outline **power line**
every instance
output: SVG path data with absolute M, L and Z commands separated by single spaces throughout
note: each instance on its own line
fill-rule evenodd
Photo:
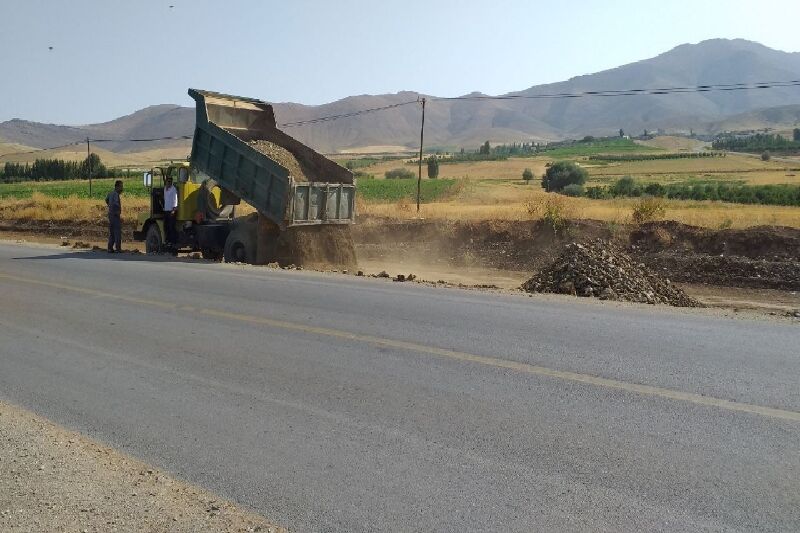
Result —
M 171 136 L 155 138 L 121 139 L 88 139 L 88 142 L 94 143 L 113 142 L 149 142 L 167 140 L 185 140 L 192 139 L 193 136 L 189 135 L 182 136 Z M 14 155 L 24 155 L 53 150 L 74 146 L 81 145 L 87 142 L 87 138 L 82 140 L 63 145 L 38 149 L 29 151 L 12 152 L 0 155 L 0 157 L 4 157 Z
M 779 88 L 784 87 L 800 87 L 800 80 L 760 82 L 750 83 L 708 84 L 695 86 L 652 88 L 641 88 L 614 90 L 603 90 L 568 93 L 534 94 L 514 94 L 494 96 L 486 95 L 447 97 L 429 97 L 428 101 L 454 101 L 540 99 L 564 99 L 568 98 L 658 95 L 697 93 L 719 91 L 734 91 Z M 323 123 L 401 107 L 407 105 L 421 103 L 420 99 L 382 106 L 364 109 L 341 114 L 322 116 L 316 118 L 278 124 L 279 127 L 288 128 Z M 89 139 L 89 142 L 101 143 L 106 142 L 152 142 L 166 140 L 185 140 L 192 139 L 191 135 L 150 138 L 120 139 Z M 12 152 L 0 155 L 4 157 L 15 155 L 24 155 L 83 144 L 87 139 L 83 139 L 68 144 L 28 151 Z
M 23 155 L 36 153 L 38 152 L 52 150 L 69 147 L 83 144 L 86 140 L 82 140 L 63 145 L 53 147 L 43 148 L 33 150 L 29 151 L 11 152 L 3 154 L 0 154 L 0 157 L 4 157 L 12 155 Z
M 515 94 L 495 96 L 487 95 L 448 97 L 433 97 L 429 100 L 438 101 L 477 100 L 504 100 L 527 99 L 551 99 L 574 98 L 601 96 L 627 96 L 681 94 L 720 91 L 731 91 L 765 89 L 785 87 L 800 87 L 800 80 L 792 80 L 790 81 L 723 84 L 715 84 L 681 87 L 656 88 L 589 91 L 570 93 L 534 94 Z
M 748 83 L 716 84 L 710 84 L 680 87 L 644 88 L 613 90 L 604 90 L 569 93 L 537 94 L 532 95 L 520 94 L 493 96 L 487 95 L 448 97 L 432 97 L 427 99 L 435 101 L 477 100 L 551 99 L 576 98 L 598 96 L 625 96 L 678 94 L 720 91 L 731 91 L 764 89 L 786 87 L 800 87 L 800 80 L 791 80 L 789 81 L 779 81 Z M 325 116 L 306 120 L 279 124 L 280 127 L 294 127 L 332 121 L 395 108 L 421 102 L 420 98 L 416 100 L 381 107 L 371 108 L 343 114 Z
M 419 103 L 419 100 L 414 100 L 380 107 L 365 109 L 348 113 L 324 116 L 312 119 L 278 124 L 281 127 L 293 127 L 311 124 L 321 123 L 351 117 L 357 116 L 380 111 L 396 108 L 411 104 Z
M 165 140 L 186 140 L 194 138 L 192 135 L 184 135 L 182 136 L 171 136 L 155 138 L 148 138 L 126 139 L 88 139 L 92 142 L 96 143 L 103 142 L 149 142 Z

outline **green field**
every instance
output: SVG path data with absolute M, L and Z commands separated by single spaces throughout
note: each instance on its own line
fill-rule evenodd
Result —
M 56 198 L 76 197 L 85 199 L 89 198 L 102 200 L 112 188 L 115 180 L 111 179 L 100 179 L 92 181 L 92 194 L 90 198 L 88 180 L 48 182 L 24 182 L 8 184 L 0 184 L 0 199 L 11 198 L 30 198 L 35 191 Z M 357 190 L 360 197 L 367 201 L 396 201 L 402 198 L 409 199 L 416 197 L 417 179 L 380 180 L 364 179 L 358 182 Z M 422 180 L 421 195 L 422 200 L 428 202 L 448 198 L 454 191 L 458 182 L 452 179 Z M 124 196 L 146 198 L 149 194 L 140 179 L 123 180 L 125 184 Z
M 89 180 L 78 180 L 47 182 L 37 182 L 33 181 L 5 184 L 0 184 L 0 198 L 30 198 L 34 192 L 39 192 L 48 196 L 59 198 L 67 198 L 73 196 L 81 198 L 103 199 L 113 188 L 115 179 L 97 179 L 92 181 L 92 194 L 89 196 Z M 148 193 L 140 178 L 124 180 L 124 195 L 131 197 L 147 197 Z
M 585 142 L 581 141 L 569 146 L 566 146 L 543 151 L 538 154 L 556 159 L 562 159 L 603 154 L 620 154 L 661 152 L 661 149 L 640 145 L 629 139 L 616 139 L 612 140 L 604 140 Z
M 401 199 L 407 199 L 416 198 L 417 186 L 417 179 L 363 179 L 358 182 L 357 193 L 361 198 L 367 201 L 397 201 Z M 421 201 L 428 202 L 446 199 L 452 195 L 457 187 L 457 180 L 451 179 L 443 179 L 429 180 L 421 181 Z

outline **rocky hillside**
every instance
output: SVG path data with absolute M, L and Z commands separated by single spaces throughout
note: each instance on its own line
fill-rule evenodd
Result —
M 800 86 L 765 90 L 641 96 L 617 98 L 580 98 L 551 100 L 457 101 L 432 101 L 426 110 L 426 139 L 430 146 L 473 146 L 485 140 L 502 141 L 529 139 L 552 139 L 616 133 L 620 128 L 637 133 L 644 129 L 694 129 L 697 133 L 718 131 L 730 117 L 739 117 L 750 127 L 766 127 L 774 120 L 787 118 L 786 106 L 800 105 Z M 634 88 L 653 88 L 747 82 L 800 80 L 800 53 L 780 52 L 750 41 L 718 39 L 679 46 L 659 56 L 605 71 L 576 77 L 560 83 L 536 86 L 512 94 L 529 95 Z M 28 146 L 42 147 L 62 144 L 89 136 L 111 138 L 153 137 L 191 134 L 194 120 L 193 110 L 172 105 L 156 105 L 106 123 L 77 127 L 34 123 L 15 119 L 0 124 L 0 139 Z M 291 129 L 290 133 L 320 150 L 329 151 L 376 145 L 415 145 L 419 132 L 419 107 L 412 105 L 386 111 L 317 125 Z M 401 92 L 395 94 L 354 96 L 319 106 L 279 103 L 275 105 L 278 122 L 287 122 L 416 100 L 419 93 Z M 106 146 L 114 151 L 130 151 L 145 148 L 140 144 L 121 142 Z M 781 106 L 783 111 L 758 111 Z

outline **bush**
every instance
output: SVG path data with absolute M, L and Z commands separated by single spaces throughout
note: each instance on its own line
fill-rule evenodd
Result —
M 437 179 L 439 172 L 439 164 L 438 159 L 434 154 L 427 159 L 427 174 L 429 179 Z
M 771 155 L 769 151 L 767 150 L 765 150 L 761 155 L 761 160 L 764 161 L 768 161 L 771 159 Z
M 666 207 L 664 201 L 659 198 L 644 198 L 634 206 L 632 216 L 633 221 L 638 224 L 640 224 L 662 218 L 666 212 Z
M 534 175 L 530 168 L 525 168 L 523 172 L 522 177 L 525 182 L 530 182 L 534 177 Z
M 583 197 L 585 193 L 583 185 L 573 184 L 565 186 L 561 192 L 561 193 L 567 196 L 574 197 Z
M 549 192 L 560 192 L 567 186 L 572 184 L 581 185 L 585 184 L 588 177 L 587 171 L 575 163 L 567 161 L 559 161 L 548 167 L 545 174 L 542 178 L 542 187 Z
M 408 169 L 402 168 L 396 168 L 385 172 L 385 179 L 410 179 L 418 177 L 414 172 Z
M 587 188 L 585 192 L 585 196 L 592 199 L 603 199 L 609 197 L 608 192 L 606 187 L 600 186 L 593 186 Z
M 659 197 L 663 197 L 666 193 L 666 188 L 662 185 L 658 183 L 650 183 L 644 187 L 644 193 L 650 196 Z
M 565 198 L 561 196 L 549 194 L 543 197 L 541 196 L 534 196 L 525 202 L 525 209 L 528 215 L 534 218 L 540 218 L 544 223 L 552 228 L 555 233 L 559 233 L 566 228 L 573 213 Z
M 623 197 L 640 196 L 641 194 L 636 194 L 638 188 L 634 179 L 630 176 L 626 176 L 616 181 L 610 188 L 609 193 L 615 197 L 619 196 Z

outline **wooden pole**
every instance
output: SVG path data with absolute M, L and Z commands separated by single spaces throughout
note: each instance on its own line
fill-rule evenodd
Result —
M 420 209 L 421 181 L 422 167 L 423 147 L 424 141 L 424 133 L 425 111 L 426 99 L 422 97 L 422 114 L 420 136 L 420 146 L 419 155 L 418 168 L 417 201 L 417 213 L 419 213 Z
M 91 199 L 92 193 L 92 165 L 90 155 L 90 140 L 88 135 L 86 139 L 87 145 L 87 158 L 89 186 L 89 196 Z

